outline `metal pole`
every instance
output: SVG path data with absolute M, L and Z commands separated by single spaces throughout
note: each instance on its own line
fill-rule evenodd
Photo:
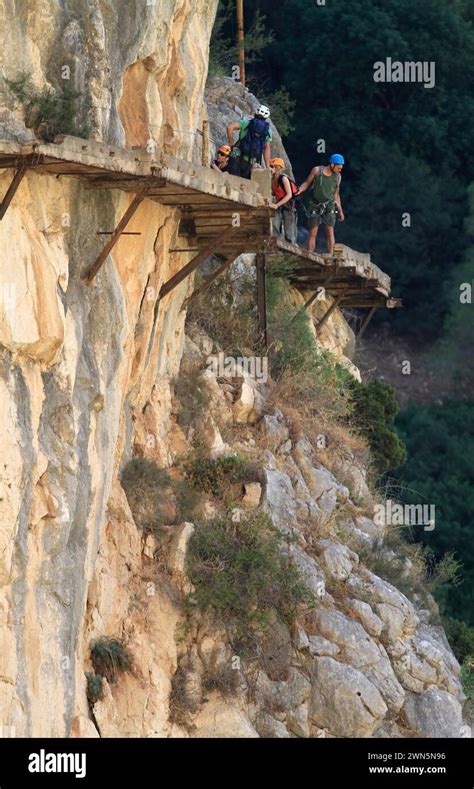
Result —
M 239 59 L 240 81 L 244 86 L 246 81 L 245 74 L 245 57 L 244 40 L 245 36 L 244 27 L 244 19 L 243 0 L 236 0 L 237 25 L 238 39 L 238 51 Z

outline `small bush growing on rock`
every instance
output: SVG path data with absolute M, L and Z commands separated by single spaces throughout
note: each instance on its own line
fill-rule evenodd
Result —
M 182 375 L 176 378 L 174 382 L 174 392 L 180 403 L 181 408 L 177 416 L 178 424 L 184 428 L 189 428 L 194 421 L 198 421 L 205 409 L 208 403 L 208 394 L 202 376 L 202 370 L 196 369 L 191 371 L 186 375 Z
M 213 460 L 197 455 L 185 465 L 186 474 L 189 481 L 197 490 L 206 493 L 211 493 L 215 496 L 222 498 L 225 490 L 230 484 L 258 481 L 260 477 L 257 467 L 246 459 L 236 455 L 221 458 Z
M 239 675 L 237 671 L 233 670 L 231 666 L 221 664 L 212 668 L 208 668 L 204 673 L 202 679 L 202 686 L 203 690 L 208 692 L 217 691 L 225 698 L 230 697 L 236 694 L 239 684 Z
M 18 80 L 6 80 L 7 85 L 18 103 L 24 107 L 26 125 L 36 131 L 38 135 L 47 140 L 53 140 L 57 134 L 67 134 L 87 138 L 89 131 L 87 127 L 78 127 L 76 115 L 76 101 L 79 96 L 68 84 L 61 86 L 61 90 L 54 90 L 50 87 L 38 92 L 31 83 L 30 78 L 27 74 L 23 74 Z
M 124 490 L 137 527 L 148 533 L 159 535 L 164 532 L 164 525 L 174 525 L 184 520 L 192 520 L 193 513 L 198 501 L 198 496 L 187 481 L 173 478 L 166 469 L 160 468 L 155 462 L 141 458 L 135 458 L 126 465 L 121 474 L 121 483 Z
M 187 322 L 195 323 L 227 354 L 238 357 L 242 355 L 251 354 L 256 342 L 255 331 L 255 307 L 254 286 L 250 287 L 244 285 L 239 288 L 235 287 L 229 276 L 224 275 L 216 280 L 205 293 L 201 294 L 190 306 L 187 313 Z
M 102 700 L 104 695 L 103 680 L 103 676 L 94 674 L 93 672 L 86 672 L 87 684 L 86 693 L 89 704 L 92 706 L 98 701 Z
M 198 523 L 189 544 L 188 575 L 195 589 L 188 601 L 202 611 L 212 611 L 219 620 L 239 633 L 246 633 L 250 630 L 268 626 L 275 611 L 282 620 L 292 623 L 300 605 L 315 602 L 299 571 L 289 558 L 282 555 L 280 546 L 281 534 L 273 526 L 267 515 L 261 512 L 254 512 L 242 518 L 241 522 L 233 522 L 229 517 Z
M 110 682 L 114 682 L 118 674 L 131 671 L 133 663 L 132 656 L 121 640 L 107 637 L 103 637 L 91 643 L 91 656 L 92 664 L 96 674 L 106 678 Z
M 430 607 L 427 594 L 437 595 L 448 586 L 455 586 L 460 583 L 459 572 L 460 564 L 451 553 L 446 554 L 439 562 L 435 561 L 432 551 L 422 545 L 408 542 L 397 530 L 393 530 L 382 543 L 377 544 L 371 548 L 362 547 L 359 551 L 359 558 L 372 572 L 395 586 L 408 598 L 417 603 L 417 596 Z

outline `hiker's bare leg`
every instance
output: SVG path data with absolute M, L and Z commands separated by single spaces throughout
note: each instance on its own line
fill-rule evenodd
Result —
M 329 226 L 326 226 L 326 230 L 328 249 L 328 254 L 332 256 L 334 252 L 335 237 L 334 232 L 334 228 Z
M 317 225 L 309 231 L 308 244 L 308 251 L 312 253 L 313 252 L 314 252 L 317 236 L 319 227 L 319 225 Z

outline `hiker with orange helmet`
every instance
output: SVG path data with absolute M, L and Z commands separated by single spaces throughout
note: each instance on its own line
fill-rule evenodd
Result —
M 273 158 L 270 162 L 270 166 L 273 174 L 271 184 L 272 192 L 275 201 L 273 205 L 276 210 L 273 220 L 273 228 L 276 234 L 280 236 L 284 234 L 285 239 L 290 243 L 296 244 L 296 212 L 295 197 L 298 193 L 298 188 L 295 183 L 283 171 L 285 167 L 285 163 L 283 159 L 279 158 Z
M 302 193 L 313 184 L 308 225 L 309 232 L 308 249 L 312 253 L 315 247 L 319 225 L 324 224 L 328 242 L 328 254 L 333 255 L 335 241 L 334 230 L 336 219 L 343 222 L 345 218 L 340 197 L 341 172 L 345 163 L 344 157 L 340 154 L 333 154 L 327 166 L 317 166 L 313 168 L 307 178 L 299 188 L 299 193 Z
M 230 146 L 226 145 L 221 145 L 218 150 L 216 158 L 211 164 L 211 168 L 220 173 L 228 172 L 229 157 L 231 150 Z

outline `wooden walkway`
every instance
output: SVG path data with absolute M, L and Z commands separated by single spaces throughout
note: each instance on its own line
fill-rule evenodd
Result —
M 0 170 L 13 170 L 12 180 L 0 204 L 0 222 L 4 217 L 25 175 L 32 172 L 49 176 L 78 178 L 92 189 L 117 189 L 131 194 L 130 204 L 115 228 L 105 233 L 110 237 L 84 276 L 84 282 L 90 284 L 127 227 L 142 201 L 148 199 L 180 211 L 180 234 L 184 243 L 170 252 L 194 253 L 194 257 L 161 288 L 160 299 L 168 294 L 212 254 L 221 255 L 223 262 L 217 273 L 222 273 L 242 252 L 255 252 L 257 256 L 257 298 L 260 334 L 266 330 L 265 299 L 265 274 L 267 266 L 280 257 L 292 263 L 290 281 L 299 289 L 311 293 L 306 306 L 314 302 L 323 287 L 335 300 L 335 306 L 370 308 L 372 315 L 376 308 L 400 306 L 400 301 L 391 298 L 389 277 L 370 261 L 370 257 L 339 245 L 332 257 L 311 254 L 272 235 L 272 199 L 268 171 L 255 171 L 251 181 L 218 173 L 211 169 L 162 154 L 149 153 L 144 149 L 124 149 L 99 142 L 61 135 L 52 143 L 34 143 L 25 145 L 0 139 Z M 199 286 L 198 292 L 205 291 L 217 274 Z

